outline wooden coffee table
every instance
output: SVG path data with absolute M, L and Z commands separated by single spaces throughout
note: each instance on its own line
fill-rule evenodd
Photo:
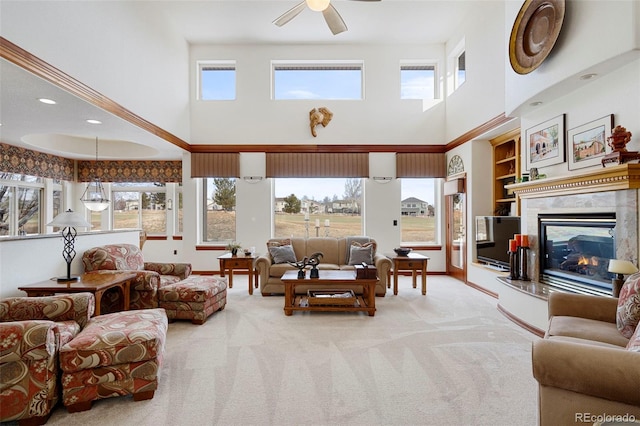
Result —
M 18 287 L 18 289 L 26 292 L 28 297 L 44 296 L 48 296 L 60 293 L 72 293 L 89 292 L 94 294 L 95 298 L 95 316 L 100 315 L 101 298 L 107 290 L 115 287 L 120 288 L 123 294 L 123 310 L 129 310 L 130 304 L 130 282 L 136 277 L 136 273 L 132 272 L 120 272 L 116 273 L 95 271 L 87 273 L 81 275 L 77 281 L 63 282 L 58 283 L 55 279 Z
M 375 286 L 378 280 L 377 279 L 356 279 L 355 275 L 355 271 L 319 270 L 319 278 L 309 278 L 309 270 L 306 274 L 306 278 L 302 279 L 297 279 L 298 270 L 285 272 L 281 279 L 285 286 L 285 292 L 284 313 L 288 316 L 292 315 L 293 311 L 329 311 L 352 312 L 367 312 L 369 316 L 374 316 L 376 311 L 375 304 Z M 355 295 L 355 303 L 349 305 L 343 304 L 311 304 L 307 295 L 295 295 L 295 287 L 305 285 L 310 289 L 315 289 L 322 290 L 333 289 L 340 290 L 353 288 L 356 285 L 362 285 L 363 289 L 363 295 Z

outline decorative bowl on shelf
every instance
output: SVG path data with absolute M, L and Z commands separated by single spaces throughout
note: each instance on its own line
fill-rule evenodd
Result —
M 402 256 L 406 256 L 413 250 L 410 248 L 398 247 L 400 248 L 395 248 L 393 249 L 397 255 Z

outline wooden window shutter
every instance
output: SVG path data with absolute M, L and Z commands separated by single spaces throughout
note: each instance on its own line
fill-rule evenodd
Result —
M 238 178 L 240 169 L 239 164 L 239 153 L 191 153 L 191 178 L 202 177 L 213 177 Z
M 399 178 L 442 178 L 446 177 L 446 158 L 445 153 L 396 153 L 396 176 Z
M 306 177 L 310 178 L 317 177 L 335 178 L 342 177 L 368 177 L 369 173 L 369 157 L 367 153 L 266 153 L 266 177 L 286 178 L 293 177 Z

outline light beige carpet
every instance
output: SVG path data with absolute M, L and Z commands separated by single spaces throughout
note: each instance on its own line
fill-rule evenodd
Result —
M 181 321 L 170 324 L 159 387 L 153 400 L 134 402 L 129 396 L 96 401 L 90 411 L 69 415 L 63 407 L 56 408 L 48 425 L 335 425 L 537 425 L 537 390 L 531 371 L 531 343 L 536 337 L 507 320 L 496 309 L 496 300 L 449 277 L 429 276 L 427 296 L 412 288 L 409 277 L 401 277 L 398 297 L 388 290 L 386 298 L 376 298 L 377 312 L 373 318 L 361 313 L 295 313 L 288 318 L 283 312 L 283 297 L 248 296 L 246 277 L 236 275 L 225 310 L 215 313 L 202 327 Z

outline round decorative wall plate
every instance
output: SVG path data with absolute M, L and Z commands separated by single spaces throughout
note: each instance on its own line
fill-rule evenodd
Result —
M 450 160 L 448 165 L 447 176 L 450 176 L 459 173 L 464 172 L 464 167 L 462 158 L 458 155 L 454 155 Z
M 548 56 L 556 42 L 561 29 L 565 13 L 565 0 L 526 0 L 519 12 L 513 26 L 509 43 L 509 56 L 512 67 L 517 74 L 528 74 L 537 68 Z

